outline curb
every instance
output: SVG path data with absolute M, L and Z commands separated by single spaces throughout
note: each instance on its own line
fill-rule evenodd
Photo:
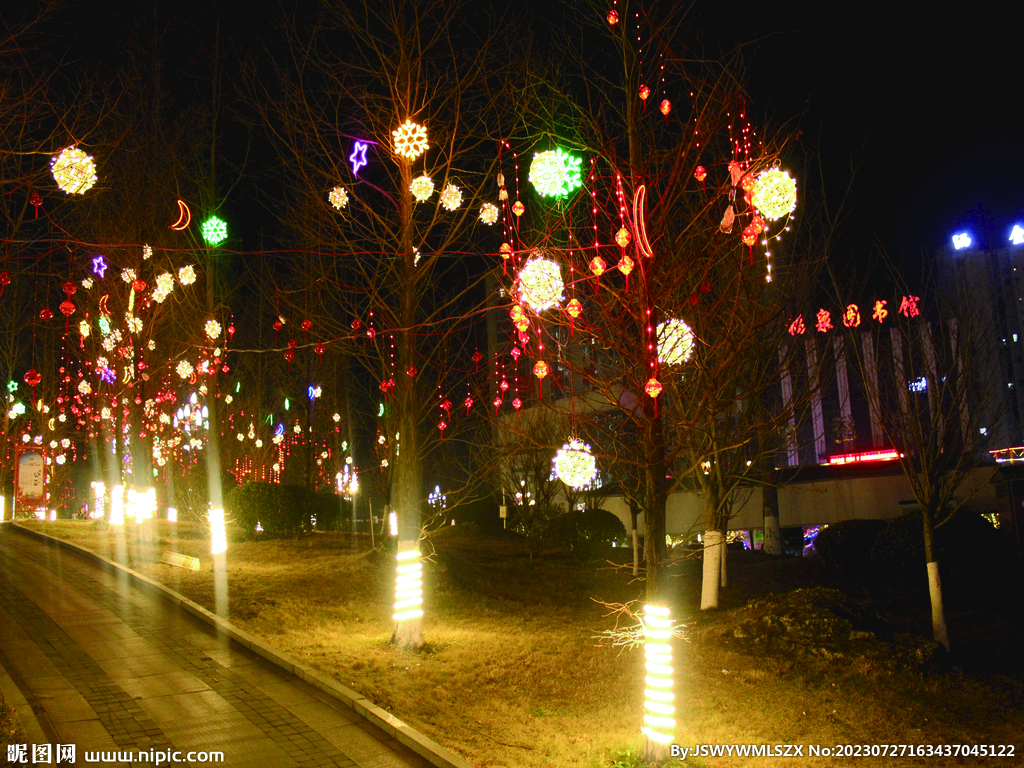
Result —
M 12 529 L 20 534 L 36 538 L 50 545 L 63 548 L 112 572 L 126 574 L 141 588 L 157 594 L 174 603 L 187 612 L 273 664 L 334 698 L 364 719 L 438 768 L 475 768 L 472 764 L 440 745 L 356 692 L 338 683 L 312 668 L 292 659 L 245 631 L 240 629 L 177 592 L 139 573 L 71 543 L 21 526 L 12 522 Z M 24 703 L 24 697 L 18 692 L 19 699 Z

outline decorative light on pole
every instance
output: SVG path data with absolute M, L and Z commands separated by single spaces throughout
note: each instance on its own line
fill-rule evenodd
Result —
M 396 587 L 393 619 L 398 622 L 423 617 L 422 602 L 422 567 L 418 550 L 412 549 L 397 553 Z
M 671 638 L 673 633 L 669 607 L 645 605 L 643 621 L 645 644 L 645 662 L 646 676 L 644 725 L 641 730 L 646 737 L 659 744 L 668 744 L 673 740 L 675 721 L 674 690 Z

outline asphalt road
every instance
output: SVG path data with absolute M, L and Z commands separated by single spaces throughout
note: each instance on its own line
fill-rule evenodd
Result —
M 12 531 L 9 525 L 0 525 L 0 662 L 30 706 L 50 746 L 50 764 L 69 764 L 67 758 L 58 763 L 58 744 L 74 744 L 76 765 L 87 762 L 86 752 L 121 752 L 121 763 L 130 751 L 137 763 L 143 750 L 151 765 L 164 752 L 163 763 L 172 763 L 171 752 L 186 762 L 190 753 L 223 752 L 222 766 L 268 768 L 303 766 L 338 766 L 368 768 L 427 768 L 428 763 L 326 694 L 274 666 L 195 619 L 169 601 L 134 587 L 123 575 L 109 573 L 75 555 Z M 34 742 L 26 745 L 26 762 L 32 764 Z M 195 754 L 191 763 L 203 762 L 203 754 Z

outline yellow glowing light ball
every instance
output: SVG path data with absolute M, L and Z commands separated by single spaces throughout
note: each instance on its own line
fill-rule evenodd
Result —
M 411 161 L 416 159 L 428 149 L 427 134 L 426 128 L 407 119 L 406 122 L 393 132 L 394 146 L 396 153 Z
M 440 203 L 446 210 L 453 211 L 457 209 L 461 204 L 462 200 L 462 193 L 460 188 L 453 184 L 448 184 L 441 193 L 440 198 Z
M 775 221 L 795 211 L 797 200 L 796 182 L 784 171 L 777 169 L 771 169 L 760 174 L 753 187 L 751 200 L 753 205 L 769 220 Z
M 529 305 L 533 311 L 539 313 L 549 308 L 559 305 L 563 297 L 564 286 L 559 265 L 554 261 L 543 256 L 540 251 L 535 251 L 533 256 L 518 273 L 519 299 Z
M 88 337 L 91 331 L 89 323 L 87 320 L 82 320 L 79 324 L 79 330 L 82 337 Z
M 479 217 L 481 222 L 492 226 L 497 220 L 499 211 L 497 207 L 491 203 L 485 203 L 481 209 Z
M 185 360 L 181 360 L 176 367 L 176 371 L 182 379 L 188 379 L 192 374 L 194 370 L 192 364 Z
M 591 270 L 596 276 L 600 276 L 605 271 L 607 266 L 605 261 L 599 256 L 595 256 L 590 262 L 589 266 Z
M 587 487 L 593 480 L 596 474 L 596 460 L 591 451 L 590 446 L 573 437 L 558 450 L 553 460 L 554 472 L 561 481 L 572 488 L 581 489 Z
M 330 191 L 328 198 L 333 207 L 339 210 L 347 206 L 349 197 L 347 192 L 344 188 L 337 186 Z
M 623 248 L 627 247 L 631 240 L 631 234 L 624 226 L 616 233 L 616 241 L 619 246 Z
M 97 180 L 93 158 L 76 147 L 68 147 L 61 151 L 51 162 L 51 170 L 57 185 L 68 194 L 83 194 L 91 188 Z
M 211 319 L 206 322 L 205 327 L 206 335 L 212 340 L 213 340 L 220 336 L 222 328 L 219 322 Z
M 178 273 L 179 282 L 184 286 L 190 285 L 195 282 L 196 276 L 194 268 L 190 265 L 181 268 Z
M 430 176 L 424 174 L 412 180 L 410 186 L 410 190 L 417 202 L 424 202 L 430 198 L 434 192 L 435 186 Z
M 681 364 L 688 361 L 692 356 L 694 345 L 694 335 L 692 329 L 683 320 L 673 318 L 659 324 L 657 329 L 658 358 L 661 363 L 671 366 Z

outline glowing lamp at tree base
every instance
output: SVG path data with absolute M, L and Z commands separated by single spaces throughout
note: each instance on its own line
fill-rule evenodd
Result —
M 673 632 L 670 609 L 666 607 L 646 605 L 643 618 L 645 657 L 645 704 L 644 725 L 640 730 L 646 737 L 659 744 L 668 744 L 672 742 L 675 728 L 674 683 L 671 640 Z
M 591 451 L 591 447 L 576 438 L 572 438 L 557 451 L 553 461 L 554 474 L 565 484 L 575 489 L 582 489 L 588 487 L 593 481 L 596 475 L 596 460 Z
M 397 553 L 395 601 L 393 619 L 398 622 L 419 618 L 423 616 L 422 565 L 419 552 L 415 548 Z

